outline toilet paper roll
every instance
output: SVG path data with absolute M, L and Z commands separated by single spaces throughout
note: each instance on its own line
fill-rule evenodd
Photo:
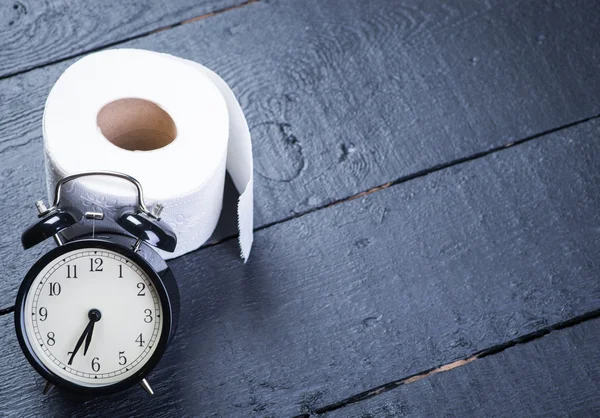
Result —
M 66 69 L 53 87 L 47 99 L 43 119 L 43 127 L 48 193 L 53 200 L 55 183 L 66 175 L 81 171 L 104 170 L 117 171 L 131 175 L 142 184 L 147 204 L 161 203 L 164 207 L 162 217 L 174 230 L 178 238 L 177 250 L 173 254 L 160 252 L 165 259 L 176 257 L 198 248 L 210 237 L 217 223 L 221 209 L 226 168 L 239 192 L 238 211 L 239 242 L 244 260 L 248 258 L 253 238 L 253 168 L 250 133 L 243 113 L 232 91 L 218 75 L 198 63 L 165 54 L 142 50 L 116 49 L 89 54 Z M 135 190 L 129 183 L 113 178 L 94 177 L 81 179 L 66 185 L 63 190 L 61 207 L 74 207 L 82 211 L 100 211 L 105 213 L 104 221 L 96 221 L 95 231 L 122 231 L 114 220 L 122 210 L 135 204 Z M 65 230 L 67 238 L 92 230 L 91 221 L 85 221 Z

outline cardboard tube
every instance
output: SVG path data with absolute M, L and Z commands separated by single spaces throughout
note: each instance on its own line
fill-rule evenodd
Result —
M 177 136 L 177 130 L 174 122 L 170 115 L 156 104 L 148 100 L 133 98 L 124 98 L 109 103 L 100 110 L 97 117 L 97 124 L 103 135 L 113 144 L 123 149 L 133 151 L 144 151 L 155 150 L 169 145 Z

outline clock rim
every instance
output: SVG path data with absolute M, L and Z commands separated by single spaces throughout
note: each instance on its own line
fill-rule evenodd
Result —
M 148 375 L 156 366 L 166 351 L 173 327 L 172 299 L 162 278 L 142 256 L 123 245 L 97 238 L 86 238 L 75 241 L 71 241 L 51 250 L 36 261 L 27 273 L 19 289 L 15 305 L 15 329 L 20 346 L 28 361 L 41 376 L 56 387 L 63 388 L 73 392 L 90 395 L 101 395 L 110 394 L 122 391 L 138 383 Z M 137 372 L 123 380 L 109 385 L 94 387 L 80 385 L 55 374 L 37 355 L 32 348 L 24 326 L 25 318 L 25 300 L 33 282 L 45 266 L 55 259 L 68 252 L 85 248 L 104 249 L 116 252 L 128 258 L 137 264 L 147 275 L 155 287 L 162 306 L 163 323 L 160 338 L 154 352 L 141 368 Z

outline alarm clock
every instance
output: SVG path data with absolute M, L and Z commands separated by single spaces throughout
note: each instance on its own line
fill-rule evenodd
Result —
M 157 203 L 150 212 L 144 201 L 142 186 L 132 177 L 122 173 L 103 171 L 76 173 L 63 178 L 56 184 L 53 207 L 47 208 L 41 200 L 36 203 L 39 219 L 22 233 L 22 245 L 26 250 L 53 236 L 57 246 L 39 259 L 27 273 L 20 287 L 15 305 L 15 329 L 20 346 L 34 369 L 47 381 L 44 394 L 54 387 L 89 395 L 97 395 L 118 392 L 138 383 L 152 396 L 153 391 L 146 377 L 159 362 L 175 332 L 179 313 L 179 291 L 171 270 L 153 247 L 172 253 L 177 244 L 176 234 L 159 218 L 163 207 Z M 60 204 L 62 187 L 69 182 L 86 176 L 108 176 L 127 180 L 135 186 L 137 193 L 137 205 L 127 208 L 115 219 L 125 233 L 104 233 L 95 231 L 95 221 L 105 218 L 102 212 L 81 213 Z M 61 232 L 84 219 L 90 219 L 94 226 L 92 233 L 66 240 Z

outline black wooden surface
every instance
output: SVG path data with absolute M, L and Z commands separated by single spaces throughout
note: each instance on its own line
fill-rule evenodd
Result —
M 600 68 L 596 24 L 599 12 L 593 1 L 565 5 L 559 1 L 540 8 L 541 3 L 467 2 L 460 6 L 418 1 L 399 7 L 396 1 L 274 1 L 248 4 L 244 7 L 119 45 L 153 49 L 196 60 L 216 70 L 232 85 L 248 117 L 254 140 L 255 170 L 255 225 L 259 227 L 279 222 L 398 179 L 599 114 L 600 80 L 596 68 Z M 0 81 L 0 183 L 6 190 L 0 216 L 14 218 L 12 223 L 0 223 L 0 267 L 9 274 L 0 278 L 6 292 L 0 296 L 0 305 L 13 300 L 19 280 L 43 247 L 31 253 L 16 251 L 22 226 L 32 220 L 32 203 L 44 195 L 41 144 L 41 120 L 44 101 L 52 85 L 71 60 Z M 230 234 L 235 231 L 235 222 L 230 222 Z
M 174 25 L 243 4 L 245 0 L 188 0 L 166 1 L 153 0 L 140 2 L 134 1 L 100 1 L 96 2 L 57 0 L 47 1 L 39 0 L 0 1 L 0 78 L 8 77 L 38 66 L 46 65 L 109 45 L 146 35 L 154 31 L 166 29 Z
M 443 6 L 431 1 L 256 1 L 211 17 L 116 45 L 152 49 L 194 59 L 216 70 L 231 84 L 247 113 L 254 140 L 257 243 L 247 266 L 239 262 L 235 240 L 228 240 L 171 261 L 184 295 L 182 321 L 177 339 L 151 380 L 157 394 L 152 400 L 140 390 L 86 402 L 58 393 L 43 398 L 39 381 L 18 349 L 10 315 L 0 316 L 0 373 L 0 415 L 30 415 L 287 416 L 333 410 L 336 414 L 387 413 L 383 406 L 398 403 L 399 389 L 341 408 L 345 401 L 368 390 L 460 359 L 600 309 L 598 234 L 599 133 L 600 93 L 598 26 L 600 11 L 594 2 L 455 2 Z M 43 194 L 40 117 L 50 87 L 72 59 L 0 80 L 0 216 L 11 221 L 0 223 L 0 307 L 12 304 L 20 278 L 43 248 L 26 253 L 18 248 L 19 233 L 32 217 L 32 203 Z M 139 33 L 127 26 L 111 40 L 109 31 L 92 48 L 116 42 L 170 22 L 189 18 L 168 10 L 193 10 L 184 2 L 174 2 L 162 12 L 155 7 Z M 88 43 L 75 37 L 64 51 L 58 46 L 35 62 L 22 53 L 13 64 L 17 70 L 87 50 Z M 414 410 L 416 415 L 444 415 L 435 405 L 451 398 L 453 382 L 418 394 L 431 406 Z M 508 378 L 518 373 L 518 363 L 509 363 L 507 350 L 493 360 Z M 447 372 L 459 381 L 475 376 L 469 371 L 494 355 Z M 564 416 L 573 405 L 548 398 L 549 411 Z M 475 397 L 461 409 L 445 409 L 474 416 L 479 399 Z M 589 393 L 586 379 L 574 379 L 572 393 Z M 217 238 L 232 235 L 235 224 L 225 219 Z M 594 358 L 582 352 L 575 366 L 581 368 Z M 548 391 L 539 394 L 539 403 L 554 393 Z M 368 191 L 372 193 L 349 201 L 345 199 Z M 589 411 L 600 401 L 589 397 Z M 209 2 L 197 7 L 222 7 Z M 555 376 L 569 375 L 562 367 Z M 485 405 L 493 411 L 494 397 Z
M 524 345 L 518 345 L 499 354 L 474 361 L 464 366 L 417 381 L 372 398 L 323 415 L 328 418 L 371 418 L 420 416 L 427 417 L 439 416 L 466 417 L 513 417 L 517 416 L 538 417 L 600 417 L 600 405 L 597 398 L 600 391 L 600 352 L 597 345 L 600 340 L 600 320 L 596 319 L 552 334 Z
M 232 254 L 237 244 L 234 240 L 181 257 L 170 264 L 187 291 L 183 293 L 181 331 L 160 369 L 152 375 L 158 394 L 150 401 L 140 389 L 111 399 L 86 403 L 64 402 L 71 413 L 91 413 L 101 406 L 104 413 L 162 412 L 168 406 L 174 414 L 212 413 L 218 416 L 289 416 L 321 408 L 383 383 L 453 361 L 598 308 L 600 293 L 597 233 L 599 222 L 597 185 L 600 180 L 600 168 L 596 162 L 600 154 L 600 122 L 594 121 L 399 185 L 262 230 L 256 234 L 252 260 L 244 266 Z M 56 404 L 47 401 L 40 405 L 41 395 L 19 398 L 36 380 L 18 351 L 10 325 L 2 328 L 0 339 L 8 349 L 0 364 L 7 378 L 0 385 L 0 402 L 23 413 L 50 413 Z

